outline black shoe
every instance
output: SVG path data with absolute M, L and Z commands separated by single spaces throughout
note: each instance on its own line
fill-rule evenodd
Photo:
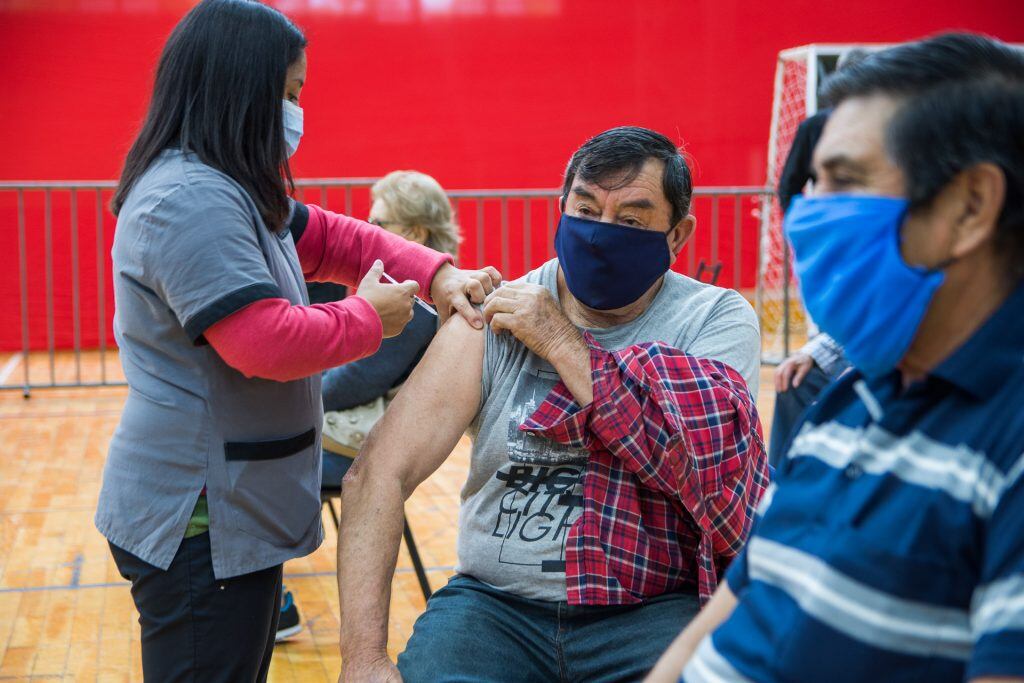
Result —
M 302 629 L 299 613 L 294 603 L 291 592 L 289 591 L 284 593 L 279 619 L 278 629 L 276 633 L 275 642 L 280 642 L 293 636 L 299 633 Z

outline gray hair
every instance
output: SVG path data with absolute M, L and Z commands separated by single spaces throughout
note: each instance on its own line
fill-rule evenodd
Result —
M 382 200 L 388 207 L 393 221 L 409 227 L 422 226 L 427 232 L 426 247 L 456 256 L 461 239 L 458 226 L 453 217 L 450 203 L 443 189 L 435 179 L 428 175 L 415 171 L 401 170 L 390 173 L 375 183 L 371 190 L 372 200 Z

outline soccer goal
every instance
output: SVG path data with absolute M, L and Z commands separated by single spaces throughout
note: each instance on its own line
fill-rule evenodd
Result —
M 808 335 L 809 321 L 802 305 L 793 275 L 789 246 L 782 234 L 782 213 L 777 197 L 766 199 L 761 211 L 760 258 L 756 295 L 756 303 L 762 331 L 762 359 L 766 362 L 777 363 L 803 344 Z M 840 56 L 854 47 L 872 50 L 886 47 L 878 44 L 830 44 L 826 45 L 809 45 L 785 50 L 779 53 L 775 74 L 773 103 L 768 153 L 767 186 L 776 188 L 799 123 L 818 110 L 819 85 L 834 71 Z

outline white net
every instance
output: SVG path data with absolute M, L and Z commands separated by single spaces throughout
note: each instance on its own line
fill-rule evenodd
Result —
M 807 332 L 807 319 L 799 299 L 798 290 L 794 285 L 788 247 L 782 234 L 782 213 L 777 197 L 772 197 L 769 206 L 762 207 L 761 249 L 757 299 L 762 335 L 762 358 L 767 361 L 779 361 L 790 351 L 805 340 Z M 790 51 L 781 57 L 777 68 L 768 159 L 768 186 L 775 189 L 798 127 L 807 115 L 808 59 L 806 51 Z

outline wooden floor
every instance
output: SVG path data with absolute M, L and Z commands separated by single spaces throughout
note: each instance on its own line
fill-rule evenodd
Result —
M 42 389 L 25 400 L 19 391 L 0 391 L 0 681 L 16 680 L 141 681 L 139 626 L 126 582 L 118 575 L 105 542 L 92 524 L 106 448 L 116 425 L 125 396 L 124 388 Z M 314 555 L 285 564 L 285 584 L 293 593 L 305 628 L 297 637 L 275 648 L 270 681 L 335 681 L 341 664 L 337 651 L 338 603 L 334 576 L 336 537 L 331 520 L 325 515 L 326 541 Z M 448 461 L 414 493 L 407 506 L 407 514 L 432 585 L 439 588 L 451 574 L 455 563 L 458 494 L 468 466 L 468 442 L 464 438 Z M 404 647 L 424 602 L 404 548 L 393 585 L 389 651 L 395 657 Z M 770 422 L 772 396 L 769 370 L 762 370 L 761 408 L 765 423 Z M 73 358 L 57 357 L 54 367 L 62 381 L 74 375 Z M 18 363 L 0 355 L 0 367 L 11 371 L 7 384 L 20 382 Z M 49 359 L 33 359 L 33 370 L 48 371 Z M 97 360 L 87 355 L 84 371 L 95 373 Z

